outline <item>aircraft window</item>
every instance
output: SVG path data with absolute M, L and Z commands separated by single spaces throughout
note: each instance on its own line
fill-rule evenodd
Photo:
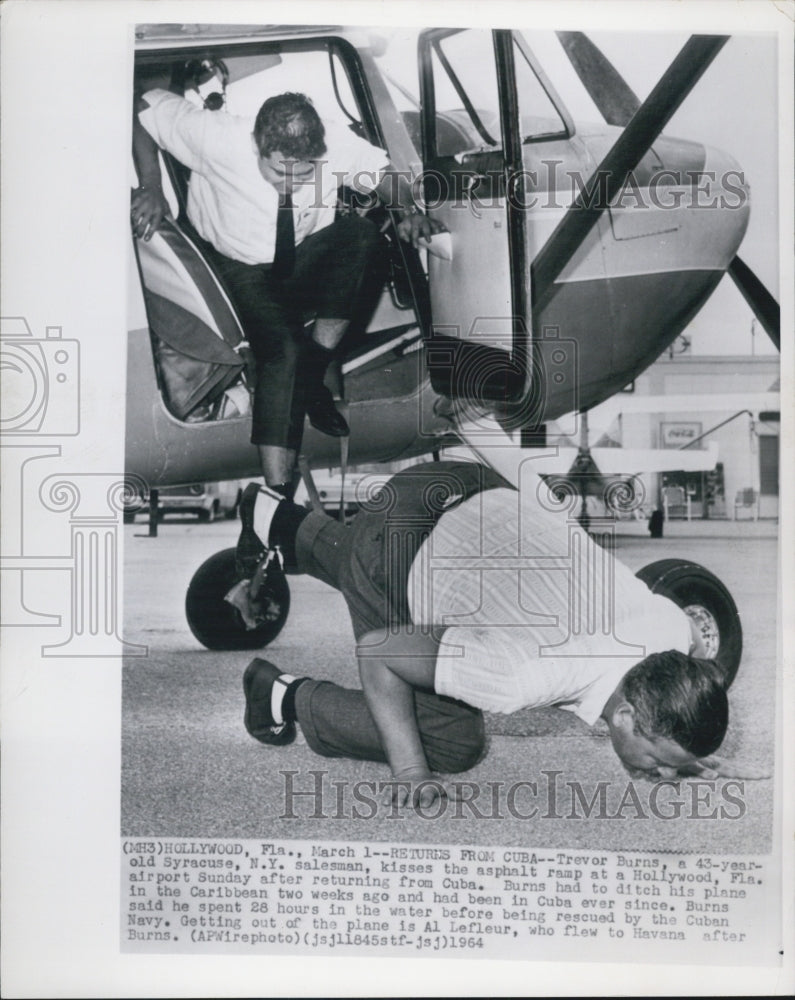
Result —
M 685 39 L 679 36 L 660 33 L 640 35 L 631 50 L 627 47 L 627 36 L 620 32 L 588 32 L 588 36 L 616 68 L 641 100 L 645 99 L 653 82 L 656 82 L 676 55 Z M 555 31 L 526 30 L 520 33 L 544 73 L 564 102 L 566 111 L 579 127 L 602 126 L 605 118 L 580 80 Z
M 434 45 L 432 58 L 437 121 L 437 147 L 435 152 L 439 156 L 452 156 L 467 149 L 479 148 L 495 150 L 501 147 L 502 140 L 499 107 L 499 96 L 492 37 L 489 31 L 464 30 L 443 38 Z
M 564 99 L 567 110 L 577 123 L 597 123 L 604 122 L 602 116 L 574 70 L 555 31 L 522 31 L 523 38 L 540 64 L 544 72 L 553 83 L 558 94 Z
M 530 63 L 521 44 L 514 44 L 514 57 L 516 84 L 519 101 L 519 110 L 522 141 L 528 143 L 567 135 L 566 126 L 547 92 Z
M 350 109 L 355 107 L 343 66 L 339 58 L 335 53 L 331 52 L 329 56 L 329 64 L 334 92 L 335 96 L 340 107 L 349 121 L 351 127 L 359 133 L 362 129 L 362 124 L 360 120 Z M 345 92 L 345 98 L 342 97 Z
M 415 149 L 419 153 L 422 148 L 421 121 L 421 104 L 419 96 L 418 55 L 418 29 L 401 28 L 371 33 L 372 54 L 397 110 L 401 115 Z
M 414 113 L 419 111 L 420 107 L 417 59 L 418 37 L 419 33 L 417 29 L 394 29 L 371 36 L 373 43 L 372 54 L 398 111 L 402 113 L 409 112 Z

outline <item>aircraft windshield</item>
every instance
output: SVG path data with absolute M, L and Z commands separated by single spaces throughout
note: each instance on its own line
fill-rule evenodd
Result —
M 399 111 L 416 111 L 420 108 L 417 51 L 418 38 L 420 29 L 404 28 L 385 33 L 380 28 L 377 33 L 371 33 L 375 61 L 386 82 L 392 98 Z
M 514 32 L 528 48 L 535 66 L 548 79 L 563 102 L 557 101 L 557 107 L 580 123 L 603 124 L 603 117 L 575 72 L 555 31 L 526 30 Z M 628 57 L 625 34 L 599 32 L 588 35 L 625 76 L 641 100 L 647 96 L 650 80 L 657 80 L 683 43 L 684 37 L 670 35 L 644 36 L 641 48 L 634 57 Z M 398 109 L 403 112 L 420 109 L 417 46 L 420 29 L 404 29 L 387 32 L 381 29 L 374 33 L 376 61 L 383 74 Z M 479 111 L 496 110 L 496 99 L 492 90 L 493 62 L 487 31 L 462 31 L 443 40 L 442 45 L 456 74 Z M 516 72 L 524 137 L 530 141 L 546 138 L 564 131 L 561 115 L 522 50 L 521 42 L 515 49 Z M 438 112 L 462 109 L 461 100 L 446 75 L 435 73 Z M 469 63 L 464 50 L 467 44 L 471 46 Z M 456 58 L 455 45 L 462 57 Z
M 461 136 L 453 133 L 464 131 L 471 147 L 496 150 L 502 147 L 497 75 L 491 31 L 485 30 L 461 30 L 442 37 L 433 45 L 432 58 L 436 111 L 442 122 L 437 122 L 437 156 L 454 155 L 461 152 Z M 567 134 L 566 124 L 539 76 L 539 65 L 524 39 L 520 37 L 514 52 L 521 121 L 522 139 L 528 142 Z M 417 57 L 418 30 L 403 29 L 379 38 L 381 52 L 376 58 L 398 109 L 404 112 L 419 110 L 419 91 Z M 544 44 L 562 49 L 554 33 L 548 31 Z

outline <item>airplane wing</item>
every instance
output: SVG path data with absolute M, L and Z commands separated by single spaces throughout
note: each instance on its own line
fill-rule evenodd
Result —
M 707 448 L 682 450 L 674 449 L 590 448 L 589 453 L 602 476 L 623 476 L 674 471 L 696 472 L 713 470 L 719 458 L 718 444 L 711 441 Z M 534 468 L 541 474 L 553 474 L 568 475 L 578 456 L 578 449 L 571 447 L 560 447 L 555 454 L 549 454 L 534 460 Z
M 780 410 L 780 394 L 775 392 L 760 393 L 725 393 L 705 394 L 700 396 L 677 394 L 656 396 L 646 395 L 617 394 L 590 410 L 589 421 L 593 429 L 606 428 L 620 415 L 647 413 L 671 414 L 676 413 L 736 413 L 748 411 L 755 416 L 763 412 L 775 412 Z
M 570 445 L 548 445 L 540 449 L 521 448 L 517 434 L 506 430 L 493 418 L 481 416 L 475 421 L 458 423 L 463 445 L 448 452 L 459 457 L 484 461 L 517 487 L 521 483 L 523 466 L 540 475 L 570 476 L 578 458 L 582 456 L 582 450 Z M 706 448 L 668 449 L 638 449 L 617 447 L 595 448 L 587 450 L 598 477 L 632 476 L 648 472 L 684 471 L 691 472 L 713 470 L 719 458 L 718 444 L 711 441 Z

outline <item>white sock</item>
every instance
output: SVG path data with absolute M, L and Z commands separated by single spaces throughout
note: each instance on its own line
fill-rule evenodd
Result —
M 253 524 L 254 530 L 264 546 L 268 547 L 269 531 L 272 520 L 278 505 L 284 498 L 279 494 L 261 486 L 254 505 Z
M 288 674 L 282 674 L 273 681 L 271 696 L 271 714 L 276 725 L 281 725 L 284 721 L 281 709 L 282 703 L 288 687 L 297 678 Z

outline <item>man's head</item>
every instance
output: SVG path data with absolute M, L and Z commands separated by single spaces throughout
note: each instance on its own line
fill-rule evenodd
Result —
M 262 176 L 281 192 L 290 191 L 295 184 L 310 180 L 314 173 L 314 163 L 326 152 L 324 127 L 311 101 L 303 94 L 285 93 L 264 101 L 257 115 L 252 136 L 252 142 Z
M 679 769 L 714 752 L 721 745 L 728 723 L 728 701 L 721 672 L 713 661 L 693 658 L 676 650 L 649 655 L 628 672 L 606 706 L 605 715 L 614 749 L 628 769 L 666 778 L 675 776 Z

